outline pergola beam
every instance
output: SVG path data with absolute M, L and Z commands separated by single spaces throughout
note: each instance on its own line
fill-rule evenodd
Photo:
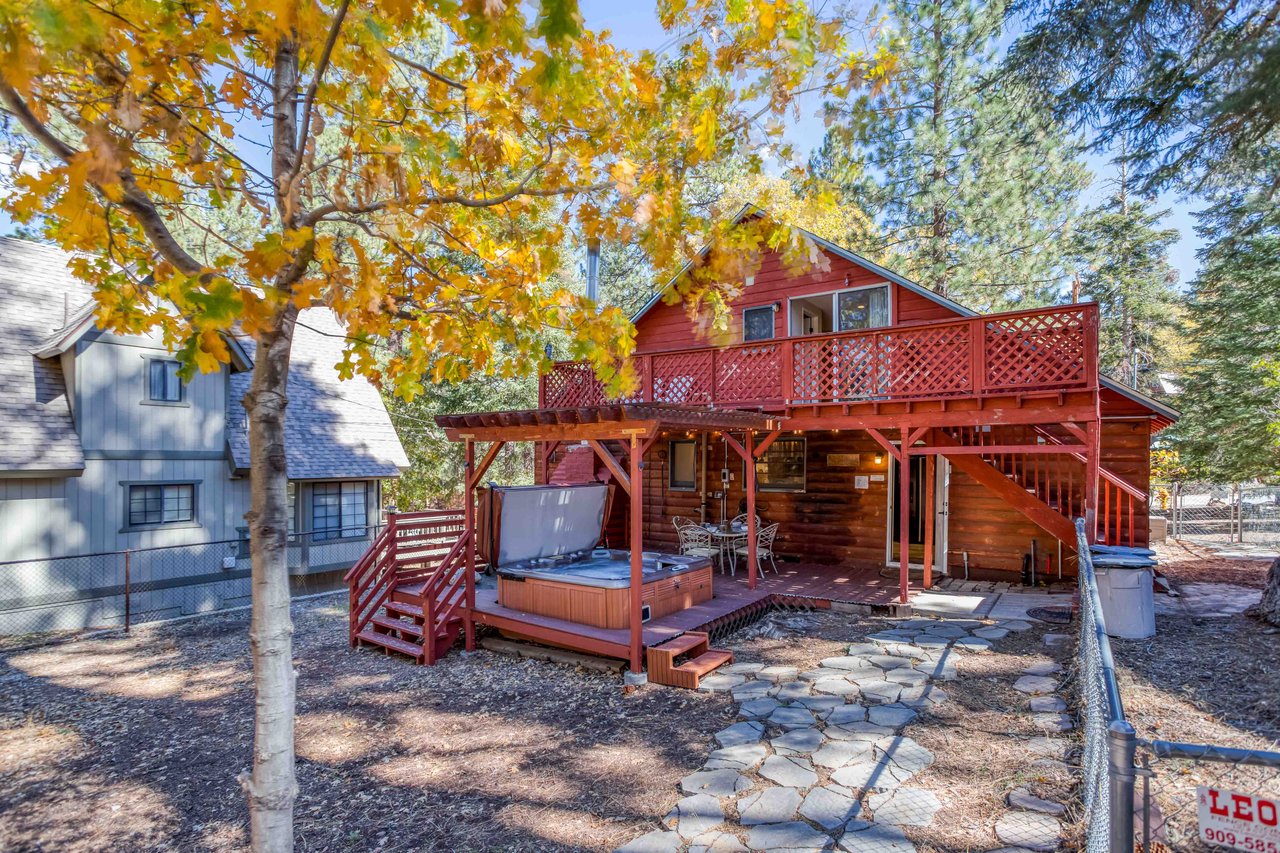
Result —
M 632 479 L 605 445 L 599 440 L 592 439 L 587 442 L 598 457 L 606 466 L 627 495 L 632 496 Z M 636 447 L 634 435 L 631 444 L 631 450 L 634 454 Z

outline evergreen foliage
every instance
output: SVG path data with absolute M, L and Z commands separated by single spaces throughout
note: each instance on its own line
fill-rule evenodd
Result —
M 1257 188 L 1280 169 L 1280 153 L 1272 149 L 1259 158 L 1259 169 L 1253 175 L 1235 176 L 1236 189 L 1222 192 L 1211 208 L 1201 215 L 1200 233 L 1213 242 L 1202 252 L 1203 269 L 1193 285 L 1189 304 L 1190 334 L 1196 347 L 1179 402 L 1183 415 L 1175 431 L 1176 446 L 1194 476 L 1225 481 L 1280 478 L 1280 210 L 1267 192 Z
M 1116 0 L 1023 0 L 1012 9 L 1036 21 L 1011 48 L 1008 61 L 1013 72 L 1050 97 L 1058 117 L 1098 129 L 1095 141 L 1101 148 L 1123 140 L 1129 159 L 1148 189 L 1163 185 L 1212 186 L 1223 176 L 1222 162 L 1244 156 L 1275 134 L 1280 118 L 1280 18 L 1273 0 L 1246 0 L 1224 4 L 1213 0 L 1153 0 L 1139 4 Z M 1275 188 L 1278 178 L 1273 174 L 1268 182 Z
M 1063 262 L 1079 194 L 1090 178 L 1077 159 L 1078 142 L 1061 134 L 1025 87 L 1000 76 L 998 47 L 1005 6 L 968 0 L 939 0 L 923 3 L 894 0 L 889 5 L 893 31 L 887 36 L 900 63 L 885 83 L 831 108 L 836 122 L 810 165 L 819 175 L 844 189 L 846 199 L 864 204 L 876 212 L 884 228 L 883 247 L 903 257 L 894 267 L 939 293 L 983 312 L 1055 302 L 1066 271 Z
M 1167 332 L 1176 325 L 1180 297 L 1176 288 L 1177 274 L 1168 261 L 1168 249 L 1178 238 L 1178 231 L 1158 227 L 1168 211 L 1155 211 L 1147 201 L 1132 196 L 1122 187 L 1101 207 L 1086 213 L 1074 237 L 1074 252 L 1079 260 L 1081 297 L 1096 301 L 1101 308 L 1100 370 L 1138 389 L 1145 369 L 1150 375 L 1171 368 L 1175 359 Z

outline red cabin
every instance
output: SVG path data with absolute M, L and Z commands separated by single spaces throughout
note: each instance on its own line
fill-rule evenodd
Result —
M 731 342 L 715 346 L 704 338 L 682 305 L 657 295 L 636 314 L 638 393 L 627 401 L 610 401 L 588 365 L 560 362 L 541 377 L 538 410 L 438 417 L 451 438 L 467 443 L 470 460 L 477 442 L 493 442 L 469 480 L 464 534 L 449 555 L 461 579 L 475 559 L 474 487 L 503 441 L 536 441 L 540 447 L 537 483 L 606 482 L 616 486 L 603 526 L 602 546 L 632 551 L 634 613 L 641 613 L 640 552 L 680 553 L 677 518 L 705 524 L 747 514 L 749 548 L 736 560 L 743 577 L 717 575 L 715 619 L 732 615 L 725 607 L 757 605 L 760 588 L 804 598 L 907 603 L 912 588 L 930 587 L 942 574 L 976 580 L 1053 580 L 1074 575 L 1077 516 L 1100 543 L 1143 547 L 1148 543 L 1149 448 L 1152 435 L 1176 420 L 1177 412 L 1098 373 L 1098 308 L 1092 302 L 980 316 L 811 233 L 827 259 L 826 269 L 795 275 L 770 254 L 732 303 Z M 548 643 L 626 657 L 638 671 L 641 652 L 705 625 L 677 612 L 672 631 L 637 620 L 607 649 L 599 630 L 581 632 L 594 640 L 573 644 L 568 623 L 535 632 L 499 601 L 468 605 L 459 581 L 436 583 L 455 591 L 451 612 L 469 628 L 478 622 Z M 794 569 L 783 579 L 758 573 L 760 539 L 758 525 L 778 525 L 770 555 Z

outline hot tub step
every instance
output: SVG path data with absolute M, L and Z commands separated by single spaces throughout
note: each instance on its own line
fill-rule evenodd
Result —
M 683 663 L 676 668 L 679 672 L 691 673 L 700 679 L 721 666 L 732 663 L 734 657 L 732 651 L 719 649 L 710 649 L 697 657 Z
M 412 657 L 421 662 L 423 655 L 423 650 L 422 646 L 385 634 L 378 633 L 371 629 L 367 629 L 356 636 L 359 643 L 379 646 L 389 651 L 395 651 Z
M 414 637 L 420 641 L 425 634 L 423 625 L 414 621 L 378 615 L 371 619 L 372 624 L 382 629 L 400 632 L 400 637 Z

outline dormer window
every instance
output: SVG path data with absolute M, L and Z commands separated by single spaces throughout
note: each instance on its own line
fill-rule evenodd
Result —
M 153 402 L 177 403 L 182 402 L 184 395 L 184 384 L 178 374 L 180 365 L 177 361 L 169 360 L 153 359 L 149 363 L 148 399 Z

